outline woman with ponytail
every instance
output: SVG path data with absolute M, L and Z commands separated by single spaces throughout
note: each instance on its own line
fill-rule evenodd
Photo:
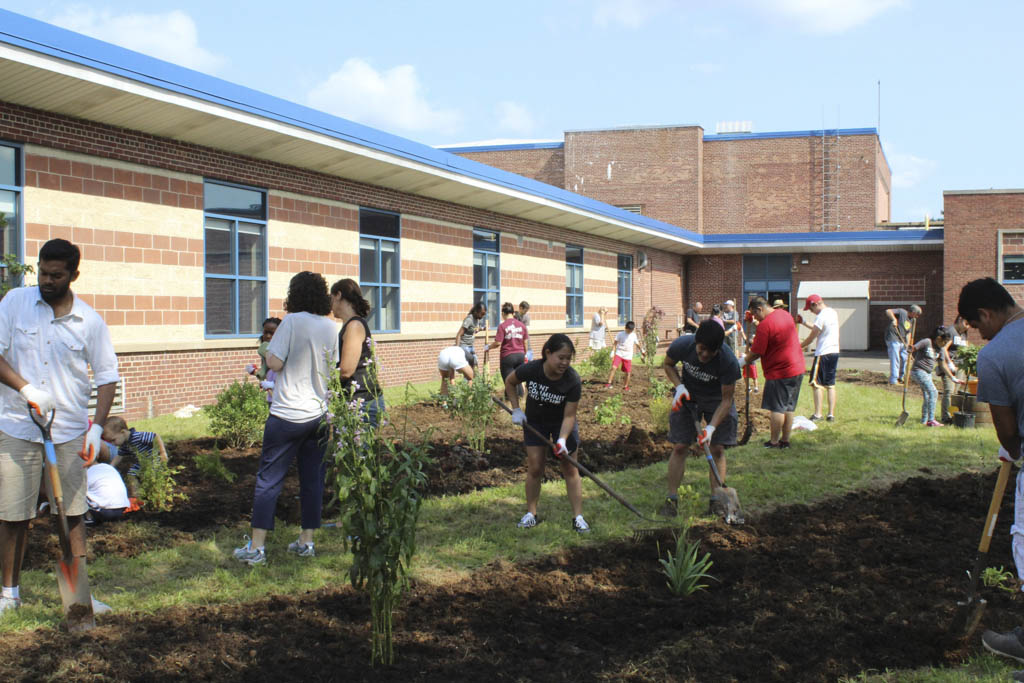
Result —
M 360 287 L 354 280 L 346 278 L 335 282 L 330 289 L 332 313 L 344 322 L 339 335 L 339 359 L 338 367 L 344 388 L 352 392 L 351 399 L 361 399 L 369 421 L 373 426 L 377 425 L 378 415 L 385 407 L 374 361 L 374 343 L 366 318 L 370 312 L 370 303 L 363 297 Z

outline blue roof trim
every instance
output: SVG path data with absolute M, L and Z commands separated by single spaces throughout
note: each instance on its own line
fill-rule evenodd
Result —
M 741 233 L 732 233 L 704 235 L 703 244 L 707 246 L 725 246 L 740 243 L 779 244 L 865 243 L 892 242 L 909 244 L 922 243 L 943 243 L 944 231 L 939 229 L 919 230 L 881 230 L 859 231 L 817 232 Z
M 853 128 L 849 129 L 827 129 L 795 131 L 787 131 L 756 133 L 736 133 L 705 135 L 703 139 L 707 142 L 731 140 L 746 140 L 755 139 L 780 138 L 821 137 L 823 134 L 829 136 L 877 135 L 877 128 Z
M 625 211 L 593 199 L 360 124 L 272 96 L 5 10 L 0 9 L 0 42 L 20 47 L 174 92 L 274 120 L 433 167 L 487 182 L 674 237 L 698 243 L 701 237 L 697 233 Z
M 452 153 L 456 153 L 460 154 L 464 153 L 523 150 L 546 149 L 556 149 L 564 147 L 564 142 L 557 142 L 527 143 L 515 143 L 495 145 L 457 146 L 459 145 L 447 146 L 440 146 L 436 148 Z

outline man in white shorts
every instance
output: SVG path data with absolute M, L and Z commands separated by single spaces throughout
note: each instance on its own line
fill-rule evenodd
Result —
M 459 346 L 450 346 L 445 348 L 440 352 L 438 360 L 438 368 L 441 378 L 440 395 L 445 396 L 449 394 L 449 384 L 454 378 L 455 372 L 461 373 L 467 380 L 472 381 L 474 374 L 473 368 L 469 364 L 464 350 Z

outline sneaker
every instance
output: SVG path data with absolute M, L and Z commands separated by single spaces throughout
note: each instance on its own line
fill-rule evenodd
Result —
M 519 528 L 526 529 L 535 527 L 538 523 L 538 519 L 533 513 L 527 512 L 523 516 L 516 526 Z
M 287 551 L 297 555 L 300 557 L 315 557 L 315 549 L 313 543 L 304 543 L 300 540 L 290 543 L 287 547 Z
M 585 520 L 582 515 L 578 515 L 573 518 L 572 522 L 572 526 L 574 530 L 578 533 L 589 533 L 591 529 Z
M 787 449 L 791 448 L 791 442 L 787 441 L 780 440 L 778 444 L 777 448 L 782 449 Z
M 108 613 L 112 611 L 112 608 L 108 605 L 98 600 L 91 596 L 91 601 L 93 612 L 95 615 Z
M 819 422 L 824 419 L 823 416 L 817 415 L 812 415 L 809 419 L 813 422 Z
M 606 383 L 604 386 L 605 389 L 611 389 L 613 385 L 610 383 Z
M 628 392 L 630 389 L 631 388 L 627 385 L 628 386 L 624 386 L 623 389 L 624 392 Z
M 926 426 L 931 427 L 941 427 L 946 426 L 943 424 L 933 419 L 934 420 L 929 420 L 926 424 Z
M 657 515 L 665 517 L 676 517 L 678 514 L 678 500 L 667 497 L 662 507 L 658 510 Z
M 759 388 L 755 386 L 752 390 L 755 394 L 759 393 Z
M 827 422 L 831 423 L 835 422 L 835 418 L 834 415 L 828 415 L 826 419 Z
M 21 605 L 21 600 L 18 598 L 0 597 L 0 615 L 8 611 L 12 611 L 19 609 Z
M 1011 631 L 1004 633 L 987 630 L 982 634 L 982 643 L 986 650 L 995 654 L 1011 658 L 1024 663 L 1024 628 L 1017 626 Z
M 234 559 L 244 562 L 250 566 L 263 565 L 267 562 L 264 548 L 252 548 L 250 539 L 246 536 L 246 544 L 234 550 L 233 555 Z
M 767 441 L 762 444 L 766 448 L 779 448 L 781 444 L 777 443 L 772 443 L 771 441 Z

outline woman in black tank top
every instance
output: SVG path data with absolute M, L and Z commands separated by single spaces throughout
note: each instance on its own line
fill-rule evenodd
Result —
M 385 408 L 375 364 L 372 333 L 365 319 L 370 311 L 370 304 L 362 295 L 359 285 L 353 279 L 345 279 L 335 282 L 331 289 L 332 313 L 344 322 L 339 337 L 339 361 L 338 366 L 344 389 L 352 391 L 352 398 L 363 400 L 362 407 L 372 424 L 376 426 L 379 413 Z

